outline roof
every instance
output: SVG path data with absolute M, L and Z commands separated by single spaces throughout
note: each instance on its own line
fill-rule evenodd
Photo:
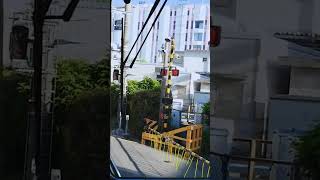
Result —
M 297 67 L 304 68 L 320 68 L 320 58 L 318 59 L 314 58 L 310 58 L 294 57 L 286 56 L 282 56 L 277 59 L 269 63 L 271 64 L 283 66 Z
M 302 46 L 307 47 L 320 51 L 320 36 L 319 34 L 311 33 L 304 33 L 298 32 L 294 33 L 290 32 L 281 32 L 283 33 L 278 32 L 274 34 L 274 37 L 291 42 Z

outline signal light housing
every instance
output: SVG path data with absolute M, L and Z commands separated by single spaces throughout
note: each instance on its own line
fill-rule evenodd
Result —
M 172 75 L 175 76 L 179 76 L 179 70 L 175 68 L 175 69 L 172 70 Z
M 119 80 L 119 74 L 120 74 L 118 69 L 115 69 L 113 73 L 113 80 Z
M 221 27 L 219 26 L 211 26 L 210 29 L 210 41 L 209 43 L 210 47 L 215 47 L 219 46 L 221 37 Z
M 15 25 L 12 27 L 12 31 L 10 34 L 10 42 L 9 47 L 10 55 L 10 59 L 27 59 L 27 50 L 29 38 L 28 40 L 29 33 L 29 29 L 27 27 L 20 25 Z
M 166 70 L 168 69 L 161 69 L 160 74 L 162 76 L 166 76 L 168 71 Z

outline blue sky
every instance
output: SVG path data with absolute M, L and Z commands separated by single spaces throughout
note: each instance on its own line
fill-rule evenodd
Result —
M 168 0 L 167 4 L 170 5 L 174 5 L 178 3 L 179 1 L 183 1 L 189 4 L 205 3 L 209 4 L 210 2 L 210 0 Z M 115 6 L 120 6 L 124 5 L 124 1 L 122 0 L 112 0 L 112 5 Z M 138 4 L 139 1 L 144 1 L 148 3 L 148 2 L 151 3 L 155 2 L 155 0 L 131 0 L 132 4 Z M 165 1 L 163 0 L 161 0 L 160 3 L 161 4 Z

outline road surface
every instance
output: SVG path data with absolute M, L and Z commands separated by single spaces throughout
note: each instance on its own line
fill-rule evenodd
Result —
M 185 174 L 188 167 L 186 164 L 187 160 L 182 160 L 180 167 L 176 170 L 176 165 L 174 159 L 180 159 L 173 155 L 172 154 L 171 161 L 166 161 L 168 160 L 167 153 L 160 151 L 145 145 L 139 144 L 139 143 L 123 139 L 117 137 L 111 136 L 110 143 L 111 141 L 110 147 L 111 151 L 110 152 L 111 157 L 118 169 L 122 177 L 141 178 L 153 178 L 157 177 L 166 178 L 183 178 Z M 202 174 L 202 163 L 200 160 L 198 163 L 197 173 L 195 175 L 196 163 L 195 158 L 187 173 L 186 178 L 195 178 L 193 177 L 201 178 Z M 204 176 L 206 177 L 208 170 L 208 166 L 204 164 Z

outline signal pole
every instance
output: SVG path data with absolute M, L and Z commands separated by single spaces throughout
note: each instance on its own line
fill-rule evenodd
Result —
M 0 2 L 0 78 L 2 78 L 3 72 L 3 21 L 4 17 L 3 19 L 4 15 L 3 17 L 4 13 L 3 12 L 4 8 L 3 10 L 3 5 L 4 1 L 2 0 Z
M 126 4 L 125 5 L 125 15 L 123 23 L 123 42 L 122 40 L 123 46 L 123 51 L 121 59 L 122 59 L 120 67 L 121 67 L 121 92 L 122 99 L 121 97 L 121 121 L 122 121 L 121 125 L 122 125 L 121 129 L 125 129 L 127 121 L 126 120 L 126 116 L 127 98 L 126 93 L 127 95 L 127 80 L 126 82 L 127 71 L 126 73 L 127 68 L 125 64 L 124 63 L 124 58 L 127 57 L 128 53 L 128 46 L 129 20 L 129 16 L 128 14 L 131 10 L 131 4 L 130 3 Z

